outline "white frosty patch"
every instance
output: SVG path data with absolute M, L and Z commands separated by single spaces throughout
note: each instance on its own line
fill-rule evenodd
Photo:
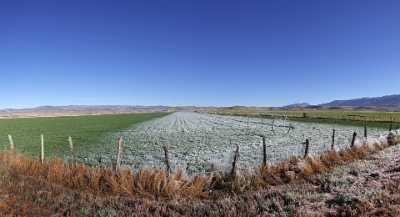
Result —
M 231 166 L 232 154 L 237 143 L 240 147 L 239 167 L 244 168 L 252 168 L 262 162 L 262 140 L 259 134 L 266 136 L 267 152 L 268 163 L 272 163 L 286 159 L 290 156 L 302 156 L 304 152 L 304 145 L 302 145 L 306 138 L 310 138 L 310 154 L 317 154 L 331 148 L 332 128 L 336 128 L 335 149 L 341 149 L 350 145 L 354 130 L 361 136 L 363 131 L 363 127 L 357 127 L 328 124 L 305 123 L 301 122 L 265 119 L 230 116 L 225 116 L 185 112 L 177 112 L 165 117 L 142 123 L 122 132 L 110 135 L 105 144 L 115 144 L 116 138 L 120 136 L 124 137 L 124 143 L 123 164 L 135 169 L 145 166 L 164 167 L 164 155 L 162 146 L 170 145 L 170 158 L 173 167 L 179 165 L 191 172 L 201 172 L 209 169 L 212 164 L 214 169 L 225 170 Z M 103 145 L 88 159 L 96 162 L 95 155 L 100 153 L 107 162 L 116 155 L 115 145 Z M 383 138 L 378 136 L 385 132 L 377 129 L 368 128 L 370 142 L 385 142 Z M 288 128 L 282 127 L 276 127 L 280 125 L 290 125 L 295 128 L 288 132 Z M 364 144 L 363 138 L 357 138 L 356 145 Z M 273 121 L 275 126 L 272 131 Z

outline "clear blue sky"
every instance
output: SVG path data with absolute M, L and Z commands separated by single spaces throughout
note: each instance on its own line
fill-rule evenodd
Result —
M 400 0 L 334 0 L 330 1 L 314 0 L 268 0 L 252 1 L 180 0 L 143 1 L 59 0 L 10 0 L 0 2 L 0 108 L 13 107 L 27 107 L 43 105 L 92 104 L 163 105 L 242 105 L 277 106 L 297 102 L 319 103 L 339 99 L 400 93 Z

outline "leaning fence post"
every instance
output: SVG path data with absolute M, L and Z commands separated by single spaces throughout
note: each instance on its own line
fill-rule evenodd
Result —
M 355 132 L 353 132 L 353 135 L 351 143 L 351 147 L 354 147 L 356 136 L 357 138 L 357 133 Z
M 310 144 L 309 139 L 306 139 L 305 144 L 304 142 L 305 146 L 305 150 L 304 157 L 305 158 L 308 156 L 309 152 L 309 146 Z
M 123 138 L 121 137 L 119 137 L 118 142 L 118 147 L 117 158 L 115 171 L 119 171 L 120 167 L 121 167 L 122 153 Z
M 263 166 L 266 166 L 267 162 L 266 149 L 266 140 L 265 136 L 262 136 L 263 148 Z
M 75 161 L 74 152 L 74 148 L 73 141 L 71 136 L 70 135 L 68 139 L 70 151 L 72 161 L 74 162 Z
M 15 149 L 14 141 L 13 140 L 12 135 L 8 135 L 8 136 L 10 147 L 10 148 L 13 152 Z
M 239 145 L 236 145 L 236 149 L 234 153 L 234 158 L 232 163 L 232 167 L 231 174 L 230 174 L 232 178 L 235 178 L 236 174 L 237 166 L 237 162 L 239 159 Z
M 41 134 L 41 159 L 42 165 L 44 162 L 44 136 L 45 135 Z
M 335 140 L 335 135 L 336 131 L 334 128 L 332 134 L 332 139 L 331 150 L 334 150 Z
M 166 146 L 163 146 L 165 159 L 166 169 L 167 176 L 169 176 L 169 175 L 171 171 L 169 156 L 169 152 L 167 144 Z

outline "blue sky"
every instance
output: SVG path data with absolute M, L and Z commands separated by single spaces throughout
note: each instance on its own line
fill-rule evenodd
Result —
M 240 105 L 277 106 L 297 102 L 319 103 L 339 99 L 400 93 L 400 0 L 337 0 L 333 1 L 305 0 L 216 1 L 212 0 L 190 1 L 159 0 L 133 1 L 72 0 L 26 1 L 0 1 L 0 108 L 79 104 L 170 105 Z

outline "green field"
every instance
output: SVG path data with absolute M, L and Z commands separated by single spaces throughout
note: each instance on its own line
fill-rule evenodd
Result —
M 73 138 L 75 149 L 78 152 L 89 148 L 101 142 L 108 133 L 116 132 L 128 128 L 133 125 L 141 122 L 169 114 L 170 113 L 142 113 L 138 114 L 127 114 L 105 115 L 84 116 L 72 117 L 52 117 L 30 118 L 4 119 L 0 119 L 0 149 L 9 149 L 8 134 L 12 135 L 16 148 L 17 152 L 29 154 L 34 156 L 38 156 L 40 152 L 40 135 L 44 133 L 46 152 L 46 156 L 61 156 L 69 152 L 69 148 L 67 139 L 69 135 Z
M 296 111 L 284 111 L 273 111 L 269 113 L 274 114 L 281 114 L 281 115 L 286 113 L 288 116 L 293 117 L 303 118 L 304 114 L 309 118 L 324 118 L 328 119 L 347 120 L 363 120 L 365 119 L 372 122 L 389 122 L 392 120 L 396 122 L 400 122 L 400 112 L 393 112 L 371 111 L 360 111 L 338 110 L 310 110 L 300 111 L 302 110 Z
M 367 121 L 368 127 L 389 128 L 393 120 L 392 126 L 395 128 L 400 126 L 400 112 L 395 112 L 373 111 L 368 110 L 364 111 L 360 111 L 344 109 L 328 109 L 314 110 L 310 109 L 298 110 L 269 110 L 247 109 L 225 109 L 223 110 L 212 111 L 214 113 L 232 115 L 247 116 L 262 117 L 271 118 L 275 116 L 286 116 L 292 120 L 307 122 L 326 123 L 335 123 L 347 125 L 361 126 L 364 124 L 364 120 Z

